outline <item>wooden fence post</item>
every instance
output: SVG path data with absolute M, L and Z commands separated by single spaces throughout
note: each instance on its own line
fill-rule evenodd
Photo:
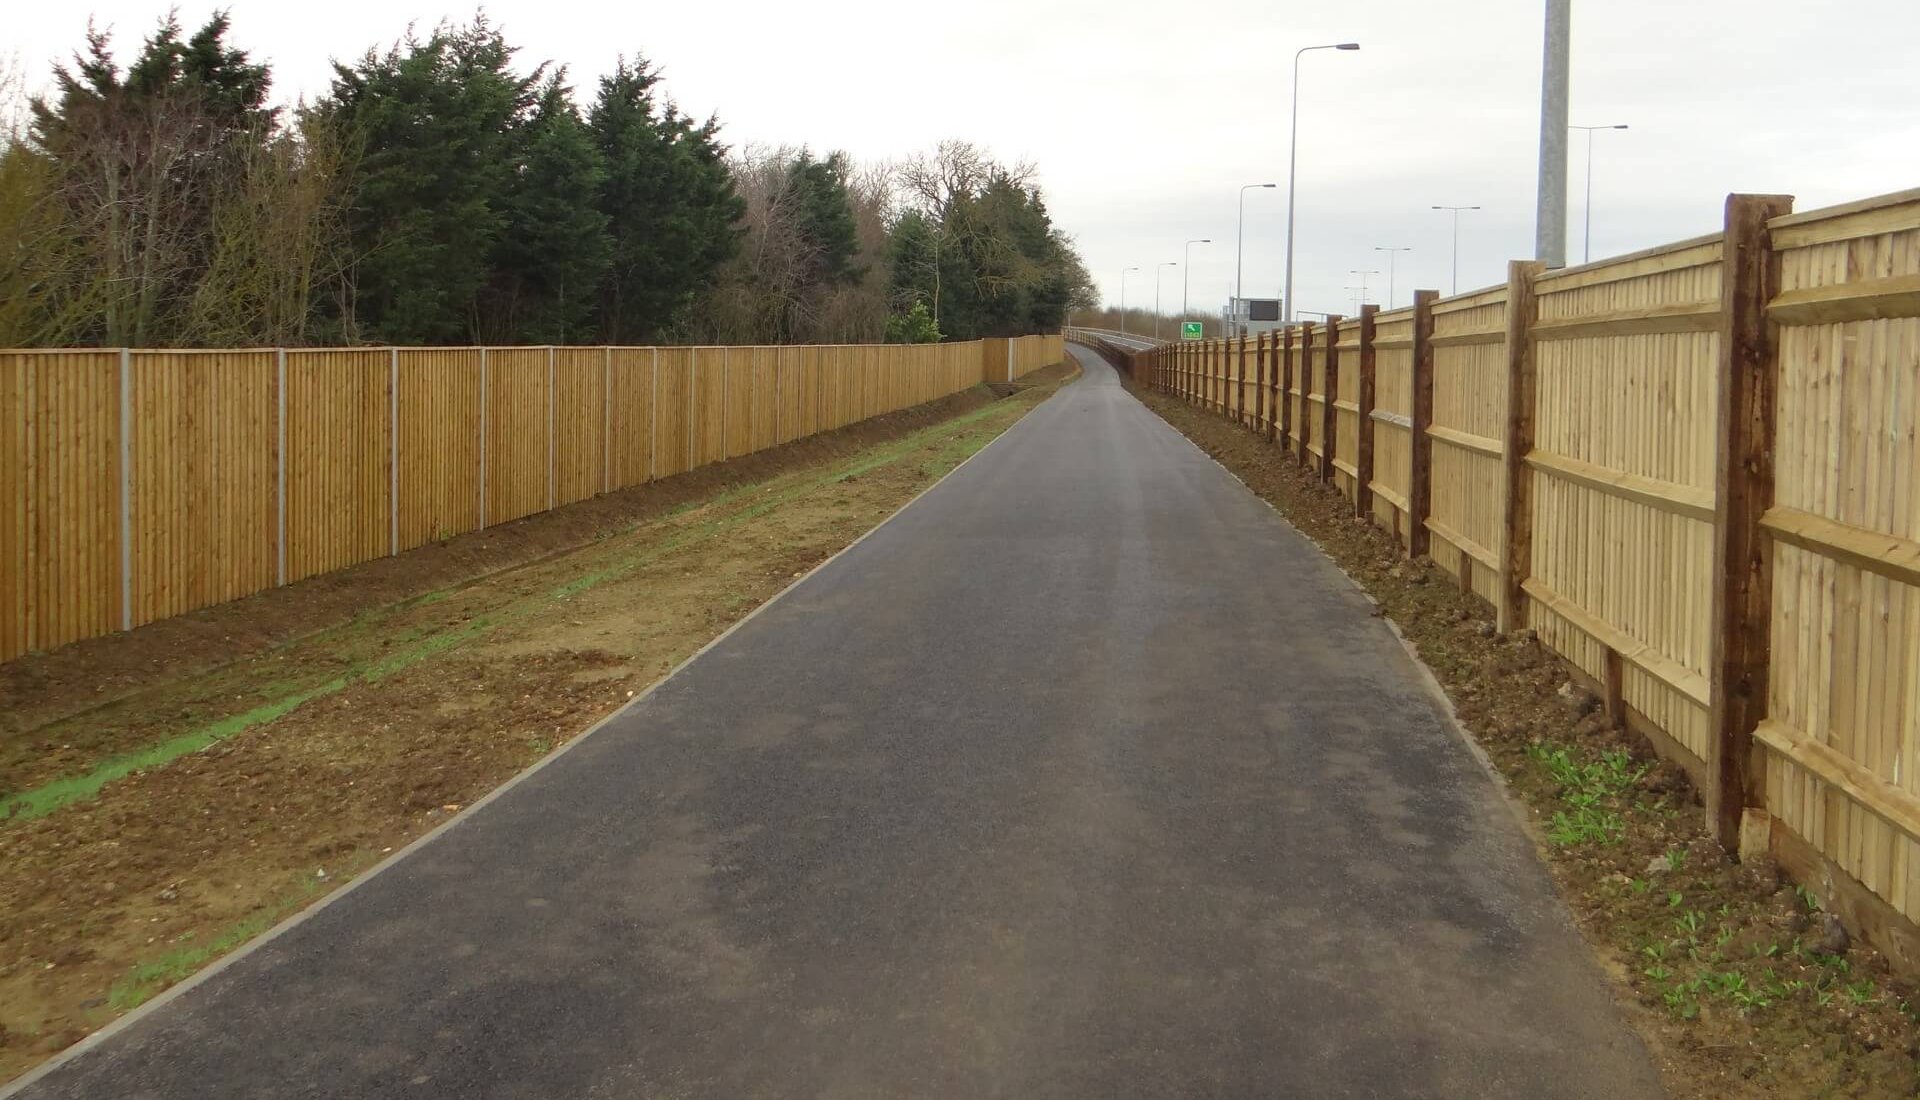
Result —
M 1281 375 L 1277 397 L 1280 407 L 1280 423 L 1277 443 L 1284 452 L 1292 446 L 1294 410 L 1293 396 L 1294 374 L 1294 328 L 1289 326 L 1281 331 L 1280 368 Z
M 1338 349 L 1341 315 L 1331 314 L 1326 319 L 1323 365 L 1322 449 L 1319 473 L 1321 481 L 1331 484 L 1335 483 L 1336 469 L 1334 463 L 1337 444 L 1337 402 L 1339 390 Z
M 1357 432 L 1355 516 L 1368 519 L 1372 510 L 1372 488 L 1374 457 L 1374 429 L 1373 414 L 1376 396 L 1375 354 L 1374 343 L 1378 304 L 1366 304 L 1361 307 L 1359 322 L 1359 370 L 1356 420 Z
M 1254 404 L 1255 408 L 1253 427 L 1258 432 L 1264 434 L 1266 427 L 1265 423 L 1266 409 L 1266 377 L 1267 365 L 1266 346 L 1267 334 L 1261 333 L 1255 336 Z
M 1432 338 L 1434 325 L 1433 306 L 1438 297 L 1437 290 L 1415 290 L 1412 342 L 1411 385 L 1408 555 L 1415 560 L 1430 552 L 1430 535 L 1426 525 L 1430 514 L 1432 441 L 1428 433 L 1432 421 L 1434 360 Z
M 1237 366 L 1234 390 L 1236 409 L 1236 420 L 1244 425 L 1246 418 L 1247 343 L 1247 336 L 1243 333 L 1237 341 Z
M 1268 381 L 1266 440 L 1271 444 L 1277 439 L 1279 430 L 1281 390 L 1280 381 L 1281 364 L 1280 359 L 1281 332 L 1277 331 L 1268 334 L 1267 343 L 1269 358 Z
M 1526 460 L 1533 448 L 1536 386 L 1536 359 L 1530 332 L 1537 310 L 1533 283 L 1545 266 L 1537 261 L 1513 261 L 1509 262 L 1505 341 L 1506 363 L 1506 413 L 1503 434 L 1503 530 L 1506 545 L 1502 547 L 1497 626 L 1504 633 L 1526 626 L 1526 597 L 1522 587 L 1530 573 L 1532 536 L 1532 478 Z
M 1717 427 L 1715 545 L 1711 629 L 1708 789 L 1705 797 L 1707 825 L 1725 850 L 1738 852 L 1741 819 L 1758 785 L 1753 774 L 1752 735 L 1766 710 L 1770 659 L 1771 552 L 1760 522 L 1774 496 L 1773 442 L 1777 416 L 1777 336 L 1766 309 L 1780 287 L 1780 262 L 1771 245 L 1768 219 L 1791 212 L 1791 196 L 1734 194 L 1725 200 L 1719 352 L 1720 394 Z
M 1309 465 L 1311 434 L 1310 396 L 1313 378 L 1313 368 L 1311 357 L 1314 342 L 1312 321 L 1300 324 L 1300 406 L 1297 427 L 1297 459 L 1303 467 Z

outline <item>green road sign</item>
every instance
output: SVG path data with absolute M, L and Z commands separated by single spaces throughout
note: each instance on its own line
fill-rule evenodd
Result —
M 1181 336 L 1182 340 L 1200 340 L 1204 338 L 1202 322 L 1194 321 L 1182 322 L 1182 329 Z

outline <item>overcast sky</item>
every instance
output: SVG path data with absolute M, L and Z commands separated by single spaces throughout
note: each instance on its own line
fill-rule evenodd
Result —
M 1007 160 L 1032 159 L 1057 222 L 1073 235 L 1109 302 L 1127 265 L 1129 304 L 1152 304 L 1155 263 L 1180 260 L 1185 239 L 1212 238 L 1191 250 L 1193 307 L 1217 309 L 1234 280 L 1237 187 L 1246 182 L 1282 185 L 1246 195 L 1244 280 L 1248 295 L 1277 294 L 1283 273 L 1290 65 L 1298 47 L 1353 39 L 1362 51 L 1308 53 L 1302 75 L 1296 276 L 1300 309 L 1351 311 L 1354 270 L 1386 270 L 1379 246 L 1412 246 L 1398 258 L 1397 301 L 1417 285 L 1448 289 L 1449 221 L 1432 204 L 1480 204 L 1461 218 L 1460 287 L 1498 282 L 1507 259 L 1532 254 L 1542 0 L 1378 0 L 1362 3 L 1213 0 L 976 0 L 958 5 L 847 0 L 597 4 L 562 0 L 495 0 L 486 9 L 528 61 L 565 61 L 584 99 L 618 54 L 644 54 L 663 67 L 669 91 L 690 114 L 719 113 L 730 143 L 803 143 L 871 159 L 902 157 L 947 136 L 977 141 Z M 1802 210 L 1920 185 L 1920 1 L 1906 0 L 1574 0 L 1572 122 L 1632 126 L 1596 136 L 1592 252 L 1597 258 L 1714 230 L 1727 191 L 1794 193 Z M 448 16 L 464 21 L 475 9 L 438 0 L 332 0 L 321 8 L 264 0 L 232 0 L 233 42 L 273 64 L 280 99 L 325 92 L 329 58 L 349 58 Z M 88 4 L 15 4 L 0 38 L 34 84 L 83 38 Z M 90 9 L 130 57 L 164 3 L 99 0 Z M 1569 257 L 1582 254 L 1584 140 L 1575 135 L 1571 158 Z M 1181 271 L 1163 274 L 1162 307 L 1178 308 Z M 182 22 L 195 27 L 216 4 L 181 2 Z M 1370 300 L 1386 302 L 1385 274 L 1368 277 Z

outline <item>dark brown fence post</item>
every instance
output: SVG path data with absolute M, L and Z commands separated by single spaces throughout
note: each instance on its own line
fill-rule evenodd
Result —
M 1496 625 L 1505 633 L 1526 626 L 1527 610 L 1523 586 L 1530 573 L 1532 537 L 1532 477 L 1525 461 L 1533 449 L 1536 383 L 1536 360 L 1530 332 L 1537 310 L 1533 281 L 1545 266 L 1537 261 L 1510 261 L 1508 273 L 1505 343 L 1507 372 L 1506 387 L 1506 412 L 1503 436 L 1504 498 L 1502 562 Z
M 1267 356 L 1267 334 L 1262 333 L 1255 336 L 1255 411 L 1253 425 L 1256 431 L 1264 434 L 1266 430 L 1266 388 Z
M 1283 452 L 1292 446 L 1294 407 L 1292 394 L 1294 383 L 1294 329 L 1290 326 L 1282 330 L 1280 364 L 1281 372 L 1280 389 L 1278 397 L 1280 404 L 1280 425 L 1278 443 Z
M 1311 354 L 1314 343 L 1313 322 L 1305 322 L 1300 325 L 1300 413 L 1297 426 L 1298 446 L 1297 459 L 1302 466 L 1309 465 L 1311 457 L 1309 450 L 1312 432 L 1311 428 L 1310 395 L 1313 379 L 1313 367 Z
M 1374 463 L 1375 351 L 1374 346 L 1377 304 L 1362 305 L 1359 321 L 1359 370 L 1356 420 L 1357 432 L 1355 516 L 1368 519 L 1372 510 L 1372 482 Z
M 1280 409 L 1280 376 L 1281 368 L 1280 357 L 1281 333 L 1277 331 L 1268 334 L 1267 344 L 1271 359 L 1268 380 L 1270 391 L 1267 398 L 1268 420 L 1266 434 L 1267 440 L 1271 445 L 1278 437 L 1281 414 Z
M 1243 332 L 1237 343 L 1237 370 L 1234 391 L 1236 410 L 1235 419 L 1244 426 L 1246 419 L 1247 340 L 1247 336 Z
M 1752 736 L 1767 707 L 1770 654 L 1771 551 L 1760 523 L 1774 496 L 1773 442 L 1777 418 L 1777 334 L 1766 312 L 1780 285 L 1780 260 L 1772 248 L 1768 221 L 1792 211 L 1790 196 L 1734 194 L 1726 199 L 1721 271 L 1720 384 L 1717 431 L 1715 546 L 1711 628 L 1708 788 L 1705 801 L 1708 826 L 1726 851 L 1738 852 L 1741 818 L 1759 785 L 1753 771 Z
M 1335 482 L 1336 469 L 1334 463 L 1337 446 L 1337 402 L 1339 390 L 1339 377 L 1338 364 L 1341 315 L 1331 314 L 1326 319 L 1323 371 L 1322 446 L 1319 474 L 1321 481 L 1331 484 Z
M 1411 386 L 1408 545 L 1409 558 L 1417 559 L 1430 553 L 1430 536 L 1426 524 L 1430 514 L 1432 442 L 1428 432 L 1432 420 L 1434 360 L 1432 342 L 1434 324 L 1433 306 L 1438 297 L 1437 290 L 1416 290 L 1414 297 Z

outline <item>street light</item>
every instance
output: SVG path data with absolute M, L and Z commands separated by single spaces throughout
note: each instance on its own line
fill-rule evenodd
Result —
M 1183 298 L 1182 321 L 1186 319 L 1188 312 L 1188 288 L 1190 272 L 1190 246 L 1195 243 L 1212 243 L 1210 239 L 1197 239 L 1186 241 L 1183 247 Z
M 1593 126 L 1571 125 L 1568 129 L 1585 131 L 1587 136 L 1586 190 L 1585 203 L 1585 237 L 1583 262 L 1591 262 L 1591 227 L 1593 146 L 1592 141 L 1594 131 L 1607 129 L 1620 130 L 1629 130 L 1628 124 L 1610 124 Z
M 1354 270 L 1350 269 L 1349 274 L 1359 276 L 1361 285 L 1357 288 L 1349 287 L 1348 290 L 1358 290 L 1358 296 L 1355 302 L 1354 311 L 1358 312 L 1359 305 L 1365 303 L 1368 292 L 1368 276 L 1376 276 L 1381 273 L 1376 270 Z
M 1411 246 L 1376 246 L 1373 250 L 1387 252 L 1389 260 L 1389 300 L 1386 308 L 1390 310 L 1394 308 L 1394 274 L 1396 254 L 1401 251 L 1412 251 Z
M 1479 205 L 1461 206 L 1433 205 L 1432 210 L 1440 210 L 1451 211 L 1453 219 L 1451 264 L 1452 268 L 1452 288 L 1449 294 L 1458 294 L 1457 264 L 1458 242 L 1459 212 L 1468 210 L 1475 211 L 1482 209 Z
M 1294 219 L 1297 148 L 1298 91 L 1300 59 L 1305 52 L 1327 49 L 1354 51 L 1360 48 L 1359 43 L 1343 43 L 1306 47 L 1296 52 L 1293 74 L 1292 122 L 1290 132 L 1289 183 L 1286 266 L 1284 292 L 1285 319 L 1289 324 L 1293 318 Z
M 1278 187 L 1274 182 L 1243 185 L 1239 192 L 1239 228 L 1237 232 L 1236 255 L 1236 276 L 1234 286 L 1234 308 L 1238 312 L 1242 299 L 1241 279 L 1244 233 L 1244 200 L 1245 192 L 1250 189 L 1272 189 Z
M 1170 266 L 1180 266 L 1179 262 L 1170 261 L 1159 263 L 1156 268 L 1154 338 L 1157 343 L 1160 338 L 1160 279 L 1161 269 Z
M 1123 268 L 1120 284 L 1120 328 L 1123 335 L 1127 334 L 1127 321 L 1125 299 L 1126 275 L 1139 270 L 1138 266 Z

